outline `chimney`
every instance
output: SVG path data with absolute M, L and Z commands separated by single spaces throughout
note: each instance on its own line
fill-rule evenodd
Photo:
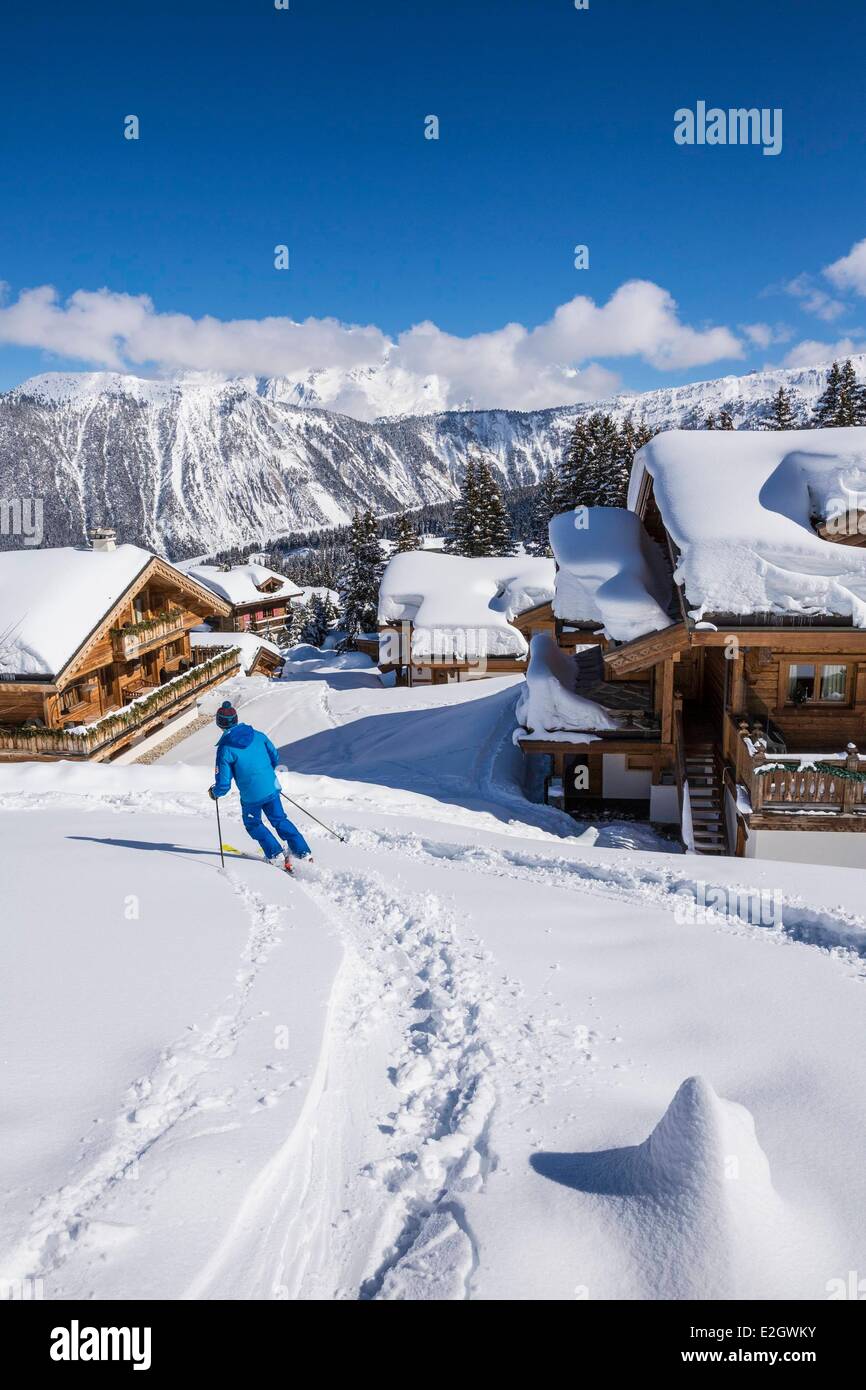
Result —
M 108 553 L 116 550 L 116 530 L 106 527 L 97 527 L 88 533 L 93 552 Z

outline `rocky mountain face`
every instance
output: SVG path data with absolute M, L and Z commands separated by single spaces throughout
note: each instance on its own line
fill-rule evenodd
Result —
M 787 371 L 776 370 L 617 397 L 587 405 L 528 412 L 500 410 L 457 411 L 365 421 L 298 403 L 301 385 L 281 379 L 217 379 L 197 375 L 162 382 L 110 373 L 44 374 L 0 396 L 0 499 L 42 498 L 45 545 L 77 544 L 94 525 L 114 525 L 120 537 L 177 558 L 299 530 L 342 524 L 360 504 L 383 514 L 454 497 L 468 453 L 481 451 L 509 487 L 533 482 L 561 458 L 577 414 L 604 409 L 621 419 L 630 412 L 658 427 L 700 427 L 708 413 L 729 409 L 738 427 L 758 428 L 777 389 L 784 383 L 805 418 L 825 384 L 827 366 Z M 15 548 L 22 541 L 3 530 L 0 547 Z M 865 356 L 853 359 L 860 379 L 866 379 Z

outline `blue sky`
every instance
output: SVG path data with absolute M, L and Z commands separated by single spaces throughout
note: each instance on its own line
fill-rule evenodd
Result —
M 616 382 L 638 389 L 817 357 L 841 344 L 858 346 L 866 316 L 866 253 L 825 274 L 866 237 L 862 80 L 866 11 L 848 1 L 765 0 L 700 6 L 692 0 L 594 0 L 580 13 L 571 0 L 367 0 L 291 0 L 288 13 L 263 0 L 73 5 L 50 2 L 5 16 L 0 75 L 0 389 L 41 370 L 121 367 L 146 375 L 185 367 L 257 372 L 372 364 L 386 352 L 410 375 L 441 374 L 447 403 L 535 405 Z M 711 105 L 783 108 L 783 150 L 776 158 L 749 147 L 680 147 L 673 141 L 674 111 L 702 99 Z M 658 287 L 614 302 L 610 298 L 633 279 Z M 531 336 L 577 295 L 592 301 Z M 123 119 L 133 112 L 141 121 L 140 140 L 123 139 Z M 573 246 L 589 245 L 590 269 L 574 270 Z M 440 140 L 424 140 L 424 117 L 439 116 Z M 289 246 L 291 269 L 274 269 L 276 244 Z M 423 321 L 437 329 L 400 339 Z M 41 285 L 58 296 L 24 297 Z

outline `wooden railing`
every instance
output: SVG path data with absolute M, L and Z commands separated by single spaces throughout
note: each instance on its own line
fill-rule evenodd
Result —
M 115 628 L 111 630 L 112 649 L 116 659 L 126 661 L 135 659 L 139 654 L 166 640 L 170 640 L 183 633 L 183 618 L 182 613 L 171 611 L 128 627 Z
M 757 729 L 751 732 L 745 720 L 738 725 L 727 715 L 723 751 L 734 769 L 737 782 L 745 787 L 750 797 L 753 812 L 796 810 L 834 811 L 843 814 L 866 813 L 866 782 L 856 774 L 866 775 L 866 757 L 861 756 L 854 744 L 849 744 L 844 754 L 819 756 L 808 759 L 798 755 L 769 753 Z
M 78 731 L 36 727 L 0 730 L 0 753 L 11 753 L 26 757 L 55 756 L 87 758 L 138 732 L 160 715 L 169 713 L 176 707 L 188 701 L 192 694 L 240 670 L 240 651 L 236 647 L 223 650 L 147 694 L 112 712 Z

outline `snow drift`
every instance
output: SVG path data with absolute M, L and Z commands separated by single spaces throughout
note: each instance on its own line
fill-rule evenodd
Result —
M 526 732 L 539 738 L 555 732 L 612 730 L 619 727 L 617 720 L 599 704 L 580 695 L 575 691 L 576 667 L 574 660 L 560 649 L 551 634 L 541 633 L 532 637 L 525 687 L 521 689 L 516 708 L 517 721 L 522 727 L 518 735 L 525 738 Z
M 654 479 L 654 495 L 666 526 L 680 552 L 676 575 L 696 619 L 709 615 L 775 614 L 851 618 L 855 627 L 866 627 L 866 548 L 821 539 L 814 527 L 820 521 L 837 520 L 858 496 L 862 501 L 866 481 L 866 427 L 797 431 L 671 431 L 658 435 L 636 454 L 628 504 L 634 507 L 645 472 Z

